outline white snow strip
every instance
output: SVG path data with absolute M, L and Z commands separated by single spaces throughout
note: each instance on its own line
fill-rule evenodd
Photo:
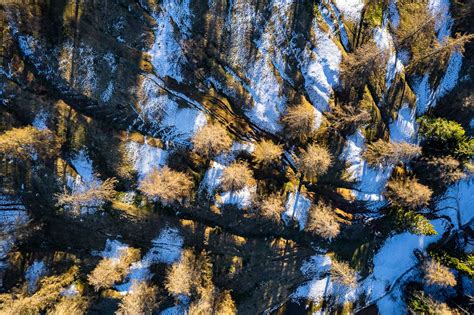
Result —
M 168 152 L 160 148 L 152 146 L 148 144 L 146 138 L 143 144 L 137 142 L 131 141 L 126 145 L 128 155 L 133 164 L 135 170 L 138 174 L 139 178 L 142 179 L 155 168 L 158 169 L 166 165 L 166 161 L 168 156 Z
M 416 141 L 416 137 L 417 125 L 415 119 L 415 111 L 410 108 L 408 104 L 404 104 L 397 114 L 397 119 L 389 124 L 390 136 L 390 140 L 393 142 L 406 142 L 414 144 Z
M 25 278 L 28 284 L 28 291 L 30 294 L 34 292 L 37 288 L 38 281 L 39 281 L 42 276 L 46 274 L 46 266 L 44 262 L 42 261 L 35 260 L 31 266 L 25 271 Z
M 221 164 L 214 161 L 212 163 L 211 161 L 211 166 L 206 172 L 202 181 L 200 185 L 200 189 L 205 189 L 211 195 L 212 195 L 215 189 L 220 185 L 222 173 L 225 168 L 225 166 Z
M 46 122 L 48 118 L 48 114 L 46 112 L 42 111 L 41 111 L 36 114 L 34 119 L 32 123 L 32 126 L 39 130 L 43 130 L 47 129 L 47 127 Z
M 111 98 L 113 94 L 114 90 L 114 85 L 112 81 L 110 81 L 107 86 L 106 88 L 101 95 L 100 98 L 103 101 L 101 102 L 107 103 Z
M 71 158 L 71 163 L 74 168 L 77 172 L 80 177 L 84 182 L 89 183 L 95 180 L 95 178 L 92 163 L 86 151 L 83 149 L 78 152 L 72 160 Z
M 435 17 L 435 28 L 437 32 L 438 40 L 442 42 L 446 37 L 450 35 L 451 31 L 451 28 L 453 24 L 453 20 L 449 12 L 450 6 L 450 0 L 429 0 L 428 4 L 428 8 L 433 16 Z
M 294 219 L 298 224 L 300 230 L 303 230 L 307 221 L 308 213 L 311 207 L 311 201 L 299 193 L 290 193 L 286 202 L 285 207 L 285 212 L 282 213 L 282 219 L 288 226 Z

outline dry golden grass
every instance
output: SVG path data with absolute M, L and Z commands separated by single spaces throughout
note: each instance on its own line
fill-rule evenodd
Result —
M 190 197 L 193 187 L 193 183 L 189 176 L 184 173 L 173 170 L 166 166 L 159 170 L 155 169 L 145 177 L 139 186 L 139 190 L 148 196 L 154 198 L 158 198 L 165 204 L 183 200 Z
M 219 154 L 227 151 L 231 148 L 232 144 L 232 140 L 228 134 L 225 128 L 218 124 L 208 124 L 197 131 L 192 140 L 194 152 L 205 158 L 211 158 Z

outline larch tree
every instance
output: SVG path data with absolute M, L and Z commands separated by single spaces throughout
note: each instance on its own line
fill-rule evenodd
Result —
M 158 199 L 165 204 L 169 204 L 175 202 L 180 202 L 191 196 L 193 186 L 193 182 L 189 176 L 184 173 L 173 170 L 166 166 L 161 169 L 154 169 L 153 171 L 146 175 L 139 185 L 139 190 L 149 197 Z
M 88 276 L 88 280 L 89 284 L 93 286 L 96 291 L 103 289 L 107 289 L 111 287 L 116 283 L 123 280 L 130 265 L 140 259 L 140 250 L 135 248 L 127 248 L 120 251 L 120 255 L 118 259 L 110 258 L 103 258 Z
M 192 251 L 187 249 L 182 252 L 180 260 L 168 268 L 166 276 L 164 285 L 168 292 L 175 296 L 184 295 L 189 295 L 192 289 L 193 283 L 195 280 L 195 265 L 196 257 Z
M 58 149 L 58 145 L 52 132 L 49 129 L 39 130 L 31 126 L 27 126 L 20 128 L 13 128 L 0 134 L 0 154 L 5 156 L 10 159 L 17 159 L 24 160 L 33 159 L 36 155 L 42 158 L 49 157 L 55 154 Z
M 386 192 L 384 194 L 393 204 L 409 209 L 417 209 L 424 206 L 428 205 L 431 199 L 432 194 L 432 190 L 428 187 L 419 183 L 415 178 L 407 178 L 399 180 L 392 180 L 388 183 Z
M 63 296 L 59 302 L 59 303 L 55 304 L 53 308 L 47 311 L 46 315 L 81 315 L 87 313 L 87 309 L 89 304 L 87 299 L 83 297 L 79 296 L 73 296 L 71 297 L 67 296 Z
M 304 141 L 311 136 L 315 128 L 316 117 L 315 116 L 315 109 L 309 102 L 305 102 L 295 106 L 288 108 L 287 113 L 283 116 L 282 121 L 284 125 L 287 132 L 289 138 Z
M 235 162 L 225 168 L 222 174 L 220 186 L 226 191 L 235 191 L 240 190 L 249 185 L 253 185 L 254 181 L 252 170 L 248 166 L 246 163 L 240 162 Z
M 357 284 L 357 279 L 356 272 L 349 265 L 349 264 L 335 259 L 331 259 L 332 263 L 330 272 L 331 280 L 337 283 L 350 287 L 355 287 Z
M 253 153 L 253 158 L 256 163 L 262 166 L 266 166 L 270 165 L 279 161 L 283 153 L 283 149 L 281 145 L 274 144 L 271 140 L 263 140 L 257 144 Z
M 298 163 L 298 167 L 301 173 L 308 178 L 313 179 L 318 178 L 326 173 L 333 162 L 333 158 L 329 151 L 325 147 L 315 144 L 310 144 L 299 159 Z
M 363 155 L 363 156 L 370 165 L 375 166 L 380 166 L 378 165 L 387 166 L 397 163 L 400 161 L 410 160 L 417 156 L 421 155 L 421 149 L 419 146 L 410 144 L 405 142 L 398 143 L 388 142 L 381 139 L 376 141 L 369 144 Z
M 258 207 L 259 209 L 259 214 L 263 217 L 270 220 L 275 222 L 279 222 L 282 214 L 285 209 L 282 198 L 276 194 L 272 194 L 263 198 L 259 203 Z
M 157 294 L 158 290 L 155 286 L 151 285 L 145 281 L 139 281 L 133 283 L 128 294 L 124 296 L 122 300 L 119 305 L 119 308 L 116 312 L 117 315 L 148 315 L 153 313 L 157 306 Z
M 444 266 L 436 260 L 429 260 L 423 264 L 422 268 L 424 273 L 424 279 L 427 284 L 432 285 L 436 285 L 444 287 L 452 286 L 456 286 L 456 279 L 454 275 L 448 268 Z
M 212 158 L 217 155 L 227 151 L 231 148 L 232 144 L 232 140 L 228 134 L 225 128 L 218 124 L 207 124 L 196 132 L 192 139 L 193 149 L 194 152 L 207 159 Z
M 321 201 L 315 206 L 310 209 L 309 216 L 308 220 L 305 226 L 305 231 L 312 233 L 326 239 L 331 239 L 337 237 L 340 232 L 340 224 L 332 208 L 326 204 Z

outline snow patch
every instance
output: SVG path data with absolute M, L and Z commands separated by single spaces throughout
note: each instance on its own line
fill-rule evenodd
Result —
M 433 16 L 435 17 L 435 29 L 437 32 L 437 36 L 439 41 L 444 41 L 446 37 L 450 35 L 451 31 L 451 28 L 453 24 L 453 20 L 449 12 L 450 4 L 450 0 L 429 0 L 428 4 L 428 8 Z
M 25 278 L 28 284 L 28 291 L 30 294 L 34 292 L 37 288 L 38 282 L 42 276 L 46 275 L 46 266 L 44 262 L 42 261 L 35 260 L 31 266 L 25 271 Z
M 131 141 L 126 145 L 127 151 L 129 158 L 133 164 L 134 169 L 138 174 L 139 178 L 142 179 L 155 168 L 157 169 L 162 167 L 166 165 L 166 161 L 168 156 L 168 152 L 160 148 L 152 146 L 147 143 L 146 137 L 143 145 L 137 142 Z
M 417 128 L 415 118 L 415 111 L 410 108 L 408 104 L 404 104 L 397 114 L 397 119 L 389 124 L 390 136 L 390 141 L 399 143 L 402 142 L 406 142 L 414 144 L 416 140 L 416 134 Z
M 246 209 L 250 207 L 254 198 L 256 191 L 256 186 L 247 186 L 240 190 L 236 191 L 232 191 L 224 192 L 220 194 L 218 200 L 217 205 L 234 205 L 241 209 Z
M 345 18 L 349 21 L 359 21 L 361 14 L 361 12 L 364 6 L 364 1 L 362 0 L 335 0 L 336 5 L 343 14 Z
M 36 114 L 34 119 L 32 123 L 32 126 L 39 130 L 44 130 L 48 128 L 46 124 L 47 118 L 48 120 L 48 115 L 46 112 L 42 111 L 41 111 Z
M 287 225 L 291 224 L 292 220 L 295 220 L 298 224 L 300 230 L 303 230 L 307 221 L 308 213 L 311 207 L 311 201 L 299 193 L 289 193 L 285 206 L 285 211 L 282 215 L 282 219 L 285 223 Z
M 107 103 L 111 98 L 113 94 L 114 90 L 114 85 L 112 81 L 110 81 L 107 86 L 106 88 L 101 95 L 100 98 L 103 101 L 101 102 Z

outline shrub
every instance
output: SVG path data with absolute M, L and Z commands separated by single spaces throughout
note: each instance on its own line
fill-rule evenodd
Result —
M 315 110 L 313 106 L 306 102 L 299 105 L 288 108 L 286 115 L 281 119 L 284 125 L 287 132 L 289 138 L 293 139 L 297 139 L 301 141 L 305 140 L 312 134 L 315 127 Z
M 246 186 L 253 184 L 254 181 L 252 173 L 247 164 L 239 162 L 235 162 L 225 168 L 222 174 L 221 182 L 220 184 L 223 189 L 227 191 L 234 191 L 242 189 Z
M 333 160 L 332 156 L 326 148 L 315 144 L 310 144 L 307 149 L 302 155 L 298 162 L 299 169 L 303 174 L 309 178 L 313 179 L 325 174 L 329 168 L 332 164 Z
M 456 281 L 455 277 L 448 268 L 444 266 L 435 260 L 429 260 L 423 264 L 423 270 L 425 275 L 424 278 L 425 282 L 430 285 L 438 285 L 443 287 L 452 286 L 456 286 Z
M 276 194 L 272 194 L 260 201 L 259 205 L 260 215 L 265 218 L 269 219 L 275 222 L 279 222 L 282 213 L 285 209 L 284 207 L 282 198 Z
M 282 146 L 274 144 L 271 140 L 263 140 L 257 144 L 253 153 L 253 157 L 256 163 L 263 166 L 267 166 L 278 161 L 281 157 L 283 153 Z
M 356 272 L 345 262 L 340 262 L 332 258 L 332 263 L 330 272 L 331 276 L 331 280 L 337 283 L 347 286 L 351 287 L 355 287 L 357 284 Z
M 92 271 L 88 276 L 88 282 L 93 286 L 96 291 L 103 289 L 107 289 L 111 287 L 116 283 L 122 280 L 126 274 L 130 265 L 134 262 L 138 261 L 140 257 L 140 250 L 133 248 L 127 248 L 121 250 L 119 259 L 110 258 L 106 258 L 102 259 L 96 267 Z
M 369 164 L 373 166 L 388 166 L 396 163 L 403 160 L 410 160 L 417 156 L 421 155 L 421 150 L 418 146 L 407 143 L 406 142 L 398 143 L 387 142 L 381 139 L 378 140 L 368 145 L 366 150 L 363 155 L 367 162 Z
M 320 201 L 317 205 L 311 208 L 309 215 L 308 222 L 306 223 L 305 230 L 308 232 L 313 233 L 323 238 L 327 239 L 331 239 L 335 237 L 339 234 L 340 230 L 340 225 L 334 212 L 329 206 Z
M 232 145 L 232 140 L 229 136 L 225 128 L 218 124 L 208 124 L 198 130 L 192 139 L 193 146 L 193 150 L 198 154 L 207 159 L 211 158 L 230 149 Z
M 121 315 L 142 315 L 153 314 L 153 312 L 157 306 L 157 287 L 149 285 L 147 282 L 140 281 L 142 282 L 134 282 L 130 290 L 130 293 L 124 296 L 120 304 L 116 314 Z
M 33 158 L 36 154 L 40 157 L 44 158 L 52 156 L 57 153 L 58 148 L 59 150 L 58 144 L 55 140 L 53 133 L 49 129 L 39 130 L 31 126 L 12 129 L 0 134 L 0 153 L 11 159 L 20 159 L 24 160 Z
M 182 200 L 185 198 L 190 197 L 193 185 L 192 180 L 184 173 L 172 170 L 166 166 L 159 170 L 155 169 L 151 172 L 147 174 L 140 184 L 139 189 L 146 195 L 153 198 L 159 198 L 165 205 L 173 202 Z
M 415 209 L 424 206 L 428 205 L 431 198 L 432 193 L 431 189 L 424 185 L 418 183 L 415 178 L 408 178 L 401 180 L 393 180 L 388 183 L 387 190 L 384 195 L 393 203 L 402 207 L 410 209 Z

